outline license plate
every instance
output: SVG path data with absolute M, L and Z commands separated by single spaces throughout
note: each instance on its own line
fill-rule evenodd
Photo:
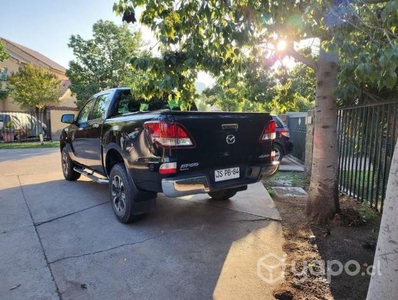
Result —
M 233 168 L 229 168 L 217 170 L 214 171 L 215 178 L 215 182 L 223 181 L 233 179 L 239 178 L 240 176 L 240 171 L 239 167 L 235 167 Z

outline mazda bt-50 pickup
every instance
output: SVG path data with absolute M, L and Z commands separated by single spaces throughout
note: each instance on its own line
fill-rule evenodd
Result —
M 195 104 L 186 103 L 181 106 L 167 99 L 137 99 L 130 88 L 115 88 L 98 93 L 91 97 L 76 116 L 72 114 L 62 115 L 62 122 L 70 125 L 61 132 L 60 144 L 62 168 L 65 179 L 73 181 L 84 175 L 100 183 L 108 184 L 110 198 L 113 210 L 118 220 L 125 223 L 137 220 L 144 214 L 151 211 L 155 207 L 157 193 L 162 193 L 168 197 L 174 197 L 202 193 L 207 193 L 210 197 L 220 200 L 232 198 L 237 192 L 247 190 L 247 186 L 275 173 L 279 167 L 273 149 L 276 126 L 271 116 L 267 113 L 195 112 Z

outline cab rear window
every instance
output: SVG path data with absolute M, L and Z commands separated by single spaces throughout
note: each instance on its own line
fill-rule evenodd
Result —
M 116 103 L 115 114 L 122 114 L 136 112 L 141 112 L 161 110 L 165 109 L 174 110 L 181 110 L 196 111 L 197 109 L 195 103 L 185 103 L 180 100 L 171 100 L 167 97 L 159 98 L 153 98 L 149 100 L 143 99 L 135 99 L 129 90 L 125 90 L 120 92 L 120 93 L 117 97 Z

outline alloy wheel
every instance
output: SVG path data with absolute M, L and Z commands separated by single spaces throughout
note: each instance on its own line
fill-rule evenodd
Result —
M 62 154 L 62 168 L 65 175 L 66 177 L 68 174 L 68 170 L 69 166 L 67 154 L 64 151 Z
M 125 191 L 124 184 L 120 176 L 116 175 L 113 178 L 112 182 L 111 191 L 112 199 L 112 203 L 117 213 L 121 215 L 123 214 L 126 208 L 126 195 Z

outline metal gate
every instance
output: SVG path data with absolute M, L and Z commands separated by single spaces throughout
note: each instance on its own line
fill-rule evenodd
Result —
M 287 120 L 288 126 L 290 133 L 290 138 L 294 145 L 293 153 L 291 155 L 303 162 L 305 161 L 306 136 L 306 121 L 307 113 L 306 112 L 302 113 L 287 113 Z
M 391 161 L 398 133 L 398 102 L 394 101 L 380 104 L 374 104 L 341 109 L 338 113 L 339 164 L 339 187 L 340 191 L 356 199 L 361 202 L 367 201 L 370 206 L 382 212 Z
M 51 127 L 50 116 L 49 111 L 40 114 L 43 115 L 37 115 L 32 112 L 19 112 L 5 111 L 0 113 L 0 140 L 7 142 L 22 141 L 35 140 L 39 139 L 39 134 L 42 134 L 45 140 L 51 140 Z

